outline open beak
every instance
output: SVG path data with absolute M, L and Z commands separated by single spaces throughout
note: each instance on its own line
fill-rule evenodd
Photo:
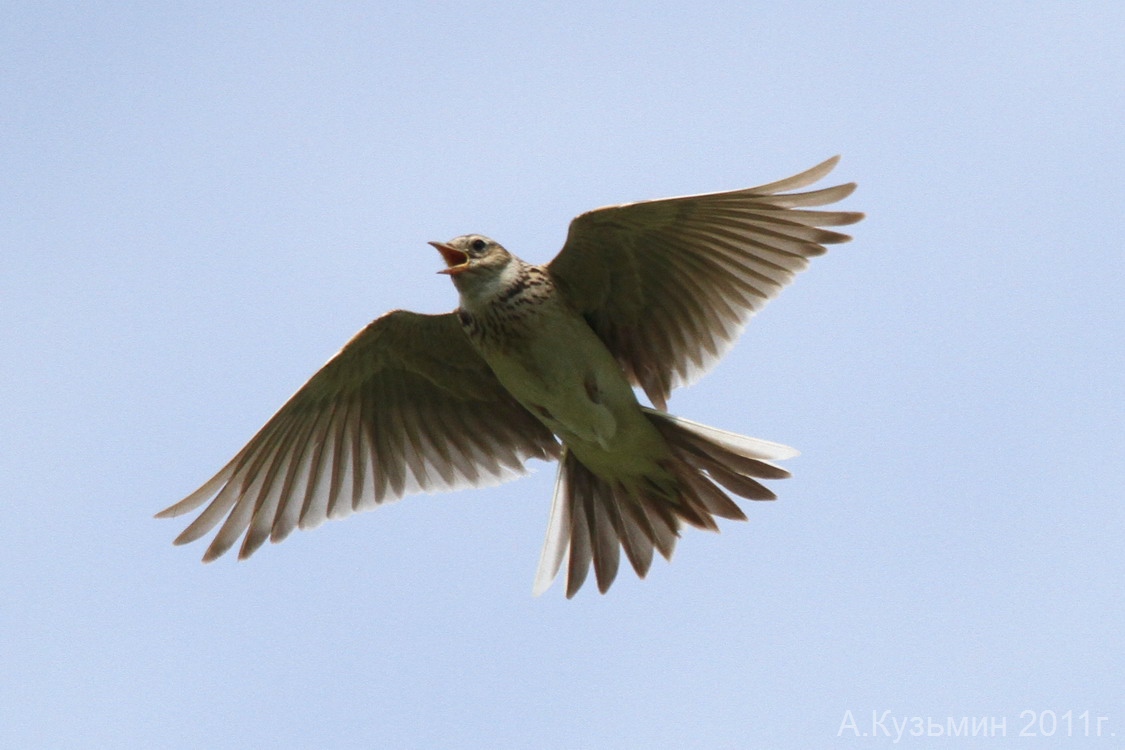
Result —
M 438 273 L 453 275 L 461 273 L 468 270 L 468 258 L 467 254 L 445 243 L 437 242 L 429 242 L 429 244 L 440 252 L 448 268 L 438 271 Z

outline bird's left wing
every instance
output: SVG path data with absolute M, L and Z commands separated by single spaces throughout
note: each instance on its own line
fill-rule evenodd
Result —
M 793 177 L 754 188 L 604 207 L 582 214 L 572 221 L 565 246 L 547 268 L 564 296 L 588 322 L 618 360 L 633 383 L 640 386 L 660 410 L 674 387 L 688 383 L 711 366 L 729 347 L 753 313 L 758 310 L 808 265 L 808 258 L 824 253 L 826 244 L 848 241 L 849 236 L 819 227 L 854 224 L 864 216 L 856 212 L 807 210 L 842 200 L 856 188 L 852 183 L 806 192 L 787 192 L 813 184 L 833 169 L 838 156 Z
M 238 557 L 247 558 L 268 538 L 277 543 L 298 526 L 303 529 L 416 492 L 495 483 L 522 473 L 526 459 L 556 457 L 560 449 L 552 433 L 511 396 L 472 347 L 453 313 L 432 316 L 396 310 L 379 318 L 362 330 L 294 395 L 223 469 L 193 494 L 159 513 L 157 517 L 175 517 L 211 502 L 174 542 L 180 545 L 202 537 L 225 518 L 204 556 L 205 563 L 223 554 L 245 533 Z

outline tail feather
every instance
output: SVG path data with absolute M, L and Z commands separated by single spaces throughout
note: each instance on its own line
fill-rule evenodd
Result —
M 619 567 L 620 549 L 620 529 L 615 526 L 612 512 L 616 507 L 616 500 L 609 488 L 604 482 L 591 483 L 590 490 L 585 496 L 586 516 L 591 542 L 591 550 L 597 584 L 600 590 L 606 589 L 616 576 Z M 568 590 L 570 586 L 568 577 Z
M 570 547 L 567 568 L 567 592 L 568 598 L 582 586 L 586 579 L 593 553 L 591 538 L 591 527 L 592 517 L 587 519 L 587 510 L 592 502 L 589 486 L 584 486 L 580 481 L 571 485 L 572 494 L 568 500 L 574 500 L 572 507 L 570 533 Z
M 567 459 L 569 452 L 564 450 L 560 456 L 545 542 L 542 549 L 532 593 L 537 596 L 544 592 L 551 584 L 559 571 L 563 560 L 566 556 L 570 539 L 571 518 L 570 503 L 571 494 L 567 468 Z
M 750 500 L 772 500 L 777 496 L 756 480 L 788 478 L 789 472 L 769 462 L 798 455 L 793 448 L 702 425 L 652 409 L 645 409 L 646 415 L 670 445 L 672 457 L 662 464 L 670 477 L 645 477 L 629 482 L 605 479 L 591 472 L 567 450 L 561 458 L 547 534 L 533 591 L 538 595 L 550 586 L 566 558 L 567 598 L 574 596 L 586 580 L 592 563 L 599 591 L 605 593 L 618 575 L 621 548 L 637 575 L 644 579 L 652 564 L 654 550 L 670 560 L 683 523 L 718 532 L 715 517 L 746 521 L 745 513 L 723 490 Z
M 704 460 L 710 460 L 729 467 L 745 475 L 762 478 L 775 479 L 789 478 L 790 473 L 786 470 L 758 458 L 748 457 L 714 442 L 709 443 L 698 435 L 684 429 L 681 433 L 683 439 L 680 444 L 681 450 L 689 451 Z M 667 426 L 664 431 L 667 438 Z
M 718 487 L 697 471 L 681 470 L 676 475 L 699 499 L 710 514 L 731 520 L 746 521 L 747 517 L 738 505 L 733 501 Z M 717 527 L 712 529 L 717 531 Z
M 798 450 L 782 444 L 742 435 L 706 425 L 650 408 L 641 407 L 649 418 L 663 433 L 667 427 L 677 428 L 688 435 L 681 435 L 686 441 L 694 437 L 700 438 L 708 445 L 717 445 L 743 457 L 765 461 L 789 459 L 800 454 Z M 777 466 L 772 469 L 783 471 Z
M 626 502 L 616 504 L 622 509 L 621 517 L 624 532 L 620 535 L 621 542 L 631 566 L 640 578 L 644 578 L 651 566 L 654 549 L 657 545 L 658 538 L 642 506 L 634 502 Z M 674 546 L 675 534 L 668 534 L 666 538 L 670 538 L 670 545 Z M 607 590 L 610 582 L 605 583 Z

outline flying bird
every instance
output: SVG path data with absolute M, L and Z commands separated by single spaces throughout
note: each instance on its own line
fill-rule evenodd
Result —
M 547 265 L 529 265 L 486 236 L 473 234 L 433 243 L 460 297 L 458 310 L 433 316 L 396 309 L 369 323 L 296 392 L 234 458 L 198 490 L 156 515 L 171 518 L 207 505 L 174 542 L 192 543 L 222 523 L 202 558 L 209 563 L 242 539 L 238 557 L 247 558 L 265 542 L 414 493 L 495 483 L 523 473 L 528 459 L 559 460 L 545 543 L 534 585 L 536 594 L 547 589 L 565 563 L 567 598 L 579 591 L 592 565 L 599 591 L 606 592 L 618 573 L 621 549 L 638 577 L 647 575 L 656 551 L 669 560 L 684 524 L 717 531 L 716 518 L 747 519 L 728 492 L 751 501 L 777 497 L 759 481 L 785 478 L 790 473 L 772 463 L 798 454 L 792 448 L 703 425 L 666 413 L 672 389 L 690 383 L 722 357 L 751 317 L 829 245 L 851 237 L 822 227 L 850 225 L 864 218 L 859 212 L 810 210 L 842 200 L 854 191 L 854 183 L 797 193 L 831 172 L 839 156 L 792 177 L 754 188 L 601 207 L 573 219 L 562 251 Z M 641 388 L 654 407 L 641 405 L 633 387 Z

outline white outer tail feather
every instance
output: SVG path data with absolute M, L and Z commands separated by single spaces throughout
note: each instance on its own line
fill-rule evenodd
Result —
M 546 591 L 553 582 L 567 553 L 571 526 L 569 506 L 567 499 L 568 485 L 564 468 L 567 455 L 562 455 L 559 460 L 546 535 L 533 587 L 533 593 L 536 597 Z
M 747 457 L 765 461 L 785 460 L 800 455 L 799 451 L 783 444 L 747 436 L 713 427 L 647 407 L 641 407 L 644 412 L 657 419 L 673 423 L 697 435 Z

